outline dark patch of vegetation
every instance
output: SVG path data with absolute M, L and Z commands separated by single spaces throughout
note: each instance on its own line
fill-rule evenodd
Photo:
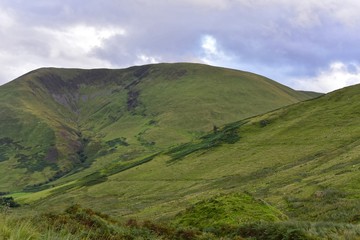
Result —
M 270 123 L 269 120 L 261 120 L 259 124 L 260 124 L 261 127 L 265 127 L 266 126 Z
M 150 120 L 148 123 L 148 125 L 153 126 L 157 125 L 157 121 L 155 120 Z
M 215 125 L 213 125 L 213 132 L 216 133 L 218 132 L 219 128 Z
M 229 144 L 233 144 L 238 141 L 240 137 L 238 133 L 238 130 L 240 126 L 246 123 L 242 121 L 226 125 L 220 129 L 219 128 L 213 129 L 213 132 L 206 135 L 200 138 L 200 141 L 187 143 L 181 145 L 173 148 L 166 153 L 172 157 L 169 163 L 179 160 L 192 153 L 202 150 L 204 150 L 219 146 L 225 143 Z
M 126 138 L 122 137 L 118 137 L 120 138 L 111 139 L 113 140 L 106 141 L 106 144 L 111 147 L 115 147 L 116 148 L 118 146 L 129 146 L 129 145 L 126 140 Z
M 55 170 L 57 168 L 56 164 L 46 161 L 45 160 L 45 154 L 42 152 L 36 152 L 38 153 L 31 154 L 27 154 L 19 153 L 15 155 L 15 159 L 16 157 L 18 164 L 15 166 L 18 168 L 26 168 L 28 172 L 35 172 L 44 170 L 44 168 L 49 167 L 50 167 Z
M 50 147 L 46 154 L 46 155 L 44 159 L 46 161 L 52 163 L 56 163 L 58 158 L 58 151 L 56 147 Z
M 84 163 L 87 159 L 88 158 L 83 149 L 82 149 L 78 151 L 77 152 L 78 158 L 81 163 Z
M 89 70 L 84 70 L 72 78 L 67 79 L 58 74 L 54 74 L 49 72 L 44 72 L 41 76 L 37 76 L 39 81 L 45 88 L 47 88 L 50 93 L 59 94 L 64 94 L 65 92 L 70 96 L 75 91 L 79 89 L 81 84 L 96 85 L 104 82 L 113 80 L 110 76 L 109 78 L 110 72 L 106 69 L 91 69 Z
M 210 143 L 214 146 L 218 146 L 222 144 L 223 143 L 232 144 L 236 142 L 241 138 L 238 134 L 238 128 L 242 125 L 246 123 L 244 122 L 240 124 L 237 124 L 239 123 L 225 125 L 222 129 L 218 129 L 212 133 L 204 136 L 200 138 Z
M 78 142 L 80 143 L 79 146 L 77 153 L 78 159 L 82 164 L 85 163 L 88 158 L 87 154 L 85 153 L 85 149 L 90 140 L 88 138 L 84 137 L 83 136 L 81 132 L 78 133 L 79 138 Z
M 122 113 L 120 110 L 114 113 L 109 113 L 108 118 L 110 122 L 110 123 L 114 123 L 120 119 L 122 115 Z
M 83 73 L 74 78 L 70 80 L 70 82 L 75 83 L 79 85 L 83 84 L 87 84 L 91 85 L 91 84 L 95 85 L 104 82 L 111 81 L 112 79 L 113 78 L 109 77 L 111 73 L 109 70 L 105 69 L 91 69 L 81 72 Z
M 50 93 L 54 94 L 58 94 L 62 93 L 63 89 L 65 88 L 68 90 L 77 90 L 78 88 L 77 84 L 69 82 L 64 81 L 59 75 L 51 73 L 43 73 L 42 75 L 37 77 L 42 86 L 44 86 Z
M 359 224 L 360 222 L 360 214 L 356 214 L 350 218 L 350 223 L 355 224 Z
M 156 154 L 151 155 L 140 160 L 135 162 L 124 164 L 120 164 L 113 166 L 112 167 L 107 169 L 106 172 L 108 176 L 124 171 L 134 167 L 139 166 L 152 160 L 158 155 L 160 154 L 158 153 L 154 153 Z
M 140 94 L 140 92 L 135 90 L 131 90 L 128 92 L 127 101 L 127 110 L 130 111 L 134 110 L 139 104 L 138 99 L 138 98 Z
M 5 152 L 0 152 L 0 162 L 7 161 L 9 159 L 6 154 Z M 0 147 L 0 151 L 3 151 L 1 149 Z
M 60 170 L 58 171 L 48 180 L 49 182 L 54 181 L 69 173 L 69 171 L 67 170 Z
M 121 172 L 140 165 L 150 161 L 160 153 L 157 153 L 150 156 L 144 158 L 136 162 L 131 163 L 114 165 L 108 168 L 102 173 L 97 171 L 82 178 L 76 183 L 64 186 L 64 189 L 59 189 L 55 192 L 60 192 L 65 189 L 69 189 L 78 186 L 90 186 L 98 184 L 106 181 L 108 176 L 112 175 L 116 173 Z M 27 185 L 22 191 L 29 192 L 34 192 L 44 190 L 52 187 L 48 184 L 52 181 L 54 181 L 71 172 L 70 171 L 60 170 L 55 173 L 53 177 L 49 178 L 47 181 L 31 185 Z M 119 141 L 123 141 L 120 137 Z M 117 140 L 113 142 L 113 143 L 117 143 Z M 79 155 L 82 152 L 78 152 Z M 86 165 L 83 166 L 87 167 Z M 77 170 L 72 170 L 75 171 Z
M 50 185 L 46 185 L 48 184 L 53 181 L 54 181 L 62 177 L 70 172 L 70 170 L 57 170 L 54 175 L 47 180 L 43 182 L 37 183 L 32 185 L 28 185 L 24 187 L 23 191 L 26 192 L 35 192 L 47 189 L 51 187 Z
M 26 192 L 35 192 L 44 190 L 50 188 L 50 186 L 45 184 L 48 184 L 45 182 L 40 182 L 42 183 L 37 183 L 32 185 L 28 185 L 23 188 L 23 191 Z
M 20 142 L 16 142 L 10 138 L 6 137 L 2 138 L 0 138 L 0 146 L 11 146 L 15 148 L 20 150 L 23 149 L 25 148 L 23 146 L 18 143 Z
M 103 143 L 89 138 L 85 145 L 83 149 L 85 157 L 86 155 L 87 157 L 86 161 L 76 168 L 73 170 L 76 170 L 83 167 L 83 168 L 87 168 L 91 166 L 95 159 L 101 156 L 108 154 L 108 152 L 106 149 L 106 145 Z
M 144 78 L 149 74 L 149 70 L 151 66 L 147 65 L 147 66 L 134 67 L 133 70 L 134 68 L 133 77 L 135 79 L 131 81 L 131 83 L 125 86 L 125 89 L 128 90 L 127 99 L 127 110 L 131 112 L 133 113 L 131 114 L 139 114 L 145 116 L 144 109 L 140 109 L 139 112 L 135 112 L 135 108 L 136 109 L 140 106 L 145 106 L 139 102 L 140 90 L 136 89 L 136 87 L 141 81 Z
M 130 163 L 113 165 L 106 169 L 102 172 L 97 171 L 82 178 L 76 183 L 64 186 L 66 190 L 67 189 L 78 186 L 91 186 L 107 181 L 108 177 L 112 175 L 132 168 L 141 165 L 150 161 L 154 159 L 154 157 L 158 155 L 160 153 L 156 153 L 156 154 L 151 155 L 140 160 L 135 162 Z M 59 190 L 58 192 L 62 191 Z
M 155 145 L 156 143 L 153 141 L 149 141 L 144 138 L 143 135 L 146 133 L 147 129 L 144 130 L 138 133 L 136 137 L 137 137 L 137 139 L 141 144 L 143 146 L 147 147 L 151 147 Z
M 6 206 L 12 208 L 21 207 L 19 206 L 21 205 L 16 202 L 15 201 L 13 198 L 14 197 L 0 197 L 0 206 Z
M 2 138 L 0 138 L 0 162 L 6 161 L 9 160 L 9 157 L 8 157 L 6 152 L 9 150 L 13 150 L 17 151 L 19 150 L 23 150 L 24 148 L 23 146 L 18 143 L 20 142 L 16 142 L 10 138 L 6 137 Z
M 107 176 L 106 175 L 101 173 L 97 171 L 80 179 L 80 185 L 85 186 L 90 186 L 98 184 L 106 181 L 107 180 Z
M 134 67 L 135 71 L 133 72 L 133 76 L 137 78 L 137 79 L 141 79 L 146 77 L 146 75 L 147 77 L 149 73 L 149 69 L 152 67 L 149 65 L 143 65 L 145 66 Z

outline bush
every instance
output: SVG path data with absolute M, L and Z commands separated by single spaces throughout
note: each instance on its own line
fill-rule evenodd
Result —
M 20 206 L 20 204 L 18 204 L 18 203 L 14 201 L 13 197 L 0 197 L 0 206 L 7 206 L 11 208 L 15 208 Z

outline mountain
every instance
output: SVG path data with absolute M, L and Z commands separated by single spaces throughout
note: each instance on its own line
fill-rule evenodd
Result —
M 22 190 L 33 191 L 49 187 L 56 179 L 76 179 L 113 165 L 126 164 L 147 155 L 151 155 L 175 145 L 193 140 L 211 130 L 230 122 L 256 115 L 318 96 L 312 93 L 295 91 L 264 77 L 251 73 L 197 64 L 178 63 L 140 66 L 117 70 L 101 69 L 88 70 L 44 68 L 33 71 L 11 82 L 0 87 L 0 192 L 10 192 Z
M 278 109 L 267 113 L 228 124 L 213 130 L 193 141 L 175 146 L 151 156 L 140 158 L 128 165 L 105 166 L 102 170 L 78 179 L 73 179 L 40 192 L 14 195 L 20 202 L 33 204 L 38 209 L 52 209 L 62 208 L 71 203 L 78 203 L 116 216 L 158 219 L 171 219 L 186 208 L 198 201 L 205 200 L 220 193 L 223 194 L 245 192 L 263 200 L 275 207 L 292 220 L 317 222 L 359 223 L 360 201 L 359 179 L 360 161 L 360 129 L 358 120 L 360 116 L 360 84 L 327 94 L 318 98 Z
M 0 87 L 1 113 L 0 162 L 1 180 L 0 207 L 4 202 L 12 206 L 22 205 L 10 216 L 0 212 L 0 236 L 19 236 L 21 230 L 24 236 L 48 236 L 52 238 L 97 239 L 101 238 L 196 239 L 358 239 L 360 218 L 360 151 L 360 129 L 358 121 L 360 114 L 360 85 L 351 86 L 325 95 L 292 90 L 263 77 L 250 73 L 195 64 L 151 64 L 122 70 L 39 69 Z

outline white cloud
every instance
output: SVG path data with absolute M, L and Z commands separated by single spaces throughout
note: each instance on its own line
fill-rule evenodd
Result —
M 218 42 L 216 38 L 210 35 L 204 35 L 201 39 L 201 49 L 202 51 L 200 60 L 205 63 L 208 64 L 213 65 L 217 65 L 231 67 L 230 64 L 231 66 L 232 57 L 223 50 L 222 49 Z
M 220 54 L 222 53 L 218 51 L 217 41 L 213 36 L 209 35 L 206 35 L 202 38 L 202 42 L 201 46 L 207 56 L 216 56 Z
M 137 57 L 137 59 L 134 64 L 137 65 L 151 64 L 158 63 L 160 62 L 160 58 L 152 56 L 149 56 L 145 54 L 138 54 Z
M 333 13 L 335 18 L 340 22 L 348 26 L 354 27 L 358 27 L 360 19 L 359 11 L 360 7 L 360 1 L 356 0 L 343 0 L 341 1 L 335 1 L 336 3 L 335 9 Z
M 310 3 L 309 5 L 309 2 L 304 1 L 300 4 L 298 4 L 294 6 L 295 12 L 294 17 L 290 20 L 292 24 L 296 27 L 305 28 L 320 26 L 321 24 L 320 14 L 322 9 L 318 4 Z
M 59 55 L 72 56 L 72 55 L 77 56 L 80 54 L 86 54 L 90 53 L 94 48 L 98 48 L 103 46 L 104 41 L 112 37 L 119 35 L 125 35 L 126 31 L 122 28 L 104 27 L 99 28 L 91 26 L 83 25 L 75 25 L 61 29 L 37 28 L 35 30 L 48 36 L 51 40 L 50 45 L 51 51 L 50 56 L 53 58 L 61 56 Z
M 228 0 L 183 0 L 184 2 L 184 3 L 193 5 L 195 6 L 204 7 L 216 9 L 218 10 L 225 9 L 228 7 L 229 7 L 230 1 Z
M 335 62 L 330 65 L 328 69 L 320 71 L 315 77 L 303 78 L 294 80 L 295 86 L 300 89 L 304 90 L 308 90 L 322 92 L 328 92 L 351 85 L 360 83 L 360 65 L 356 64 L 347 64 L 340 62 Z
M 57 29 L 41 27 L 25 28 L 20 28 L 12 34 L 2 34 L 3 40 L 9 43 L 9 48 L 0 47 L 0 62 L 2 65 L 2 70 L 0 74 L 0 85 L 32 70 L 42 67 L 60 67 L 83 68 L 115 68 L 107 59 L 101 59 L 93 55 L 93 50 L 103 47 L 107 40 L 115 36 L 126 36 L 126 32 L 123 28 L 117 27 L 99 27 L 77 24 Z M 20 24 L 13 21 L 13 24 Z
M 2 9 L 0 9 L 0 29 L 3 30 L 11 27 L 15 24 L 15 20 L 13 16 L 8 12 L 10 11 L 6 11 Z

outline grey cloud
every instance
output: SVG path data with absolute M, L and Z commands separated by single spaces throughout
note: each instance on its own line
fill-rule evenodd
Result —
M 360 6 L 355 0 L 345 0 L 341 3 L 335 0 L 317 1 L 306 0 L 298 1 L 273 0 L 269 1 L 225 0 L 196 0 L 170 1 L 160 0 L 156 1 L 144 0 L 110 0 L 100 2 L 96 0 L 40 0 L 36 1 L 14 0 L 3 0 L 0 4 L 1 8 L 12 14 L 16 22 L 16 26 L 5 33 L 0 31 L 1 42 L 0 47 L 0 63 L 4 65 L 4 61 L 1 57 L 1 50 L 9 53 L 20 52 L 37 66 L 43 63 L 62 64 L 66 62 L 68 66 L 103 67 L 101 66 L 120 67 L 133 65 L 141 54 L 163 61 L 192 61 L 201 59 L 204 53 L 201 47 L 202 36 L 209 35 L 214 37 L 222 51 L 230 56 L 233 62 L 216 62 L 220 65 L 243 68 L 271 77 L 286 84 L 291 84 L 290 78 L 315 76 L 319 70 L 329 67 L 331 63 L 338 61 L 346 63 L 358 63 L 359 49 L 359 26 L 355 23 L 359 18 L 356 13 Z M 120 27 L 127 32 L 123 35 L 115 35 L 103 40 L 101 46 L 94 47 L 91 52 L 70 59 L 64 54 L 57 55 L 58 59 L 49 59 L 56 46 L 54 36 L 36 30 L 40 28 L 51 29 L 65 29 L 75 25 L 84 25 L 97 28 L 110 27 Z M 61 50 L 65 52 L 66 48 L 62 46 Z

